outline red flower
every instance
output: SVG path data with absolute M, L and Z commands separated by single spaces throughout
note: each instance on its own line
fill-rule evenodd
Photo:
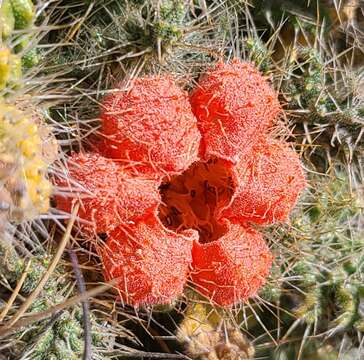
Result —
M 197 122 L 191 111 L 187 93 L 180 89 L 169 76 L 136 79 L 130 91 L 119 91 L 111 94 L 105 98 L 102 104 L 101 120 L 102 124 L 101 131 L 105 139 L 99 147 L 105 156 L 133 165 L 137 170 L 142 172 L 162 174 L 180 172 L 188 168 L 197 158 L 200 135 L 197 128 Z
M 236 60 L 229 64 L 219 63 L 202 78 L 191 96 L 191 102 L 192 110 L 197 118 L 202 137 L 201 156 L 206 159 L 212 156 L 224 158 L 236 162 L 241 153 L 247 151 L 270 126 L 281 110 L 276 93 L 269 85 L 265 79 L 252 64 Z
M 138 78 L 129 91 L 121 90 L 106 97 L 103 103 L 101 118 L 103 140 L 98 145 L 100 152 L 111 159 L 107 159 L 94 155 L 73 155 L 70 160 L 70 176 L 88 191 L 83 195 L 80 217 L 94 224 L 96 232 L 108 232 L 107 245 L 100 249 L 106 279 L 118 278 L 118 289 L 124 302 L 135 306 L 170 302 L 181 294 L 187 280 L 191 279 L 197 291 L 219 305 L 230 306 L 253 296 L 264 283 L 272 262 L 272 256 L 260 233 L 252 229 L 248 223 L 264 224 L 286 220 L 305 184 L 304 174 L 297 155 L 287 144 L 276 141 L 268 131 L 281 110 L 276 93 L 253 65 L 235 60 L 230 64 L 218 64 L 203 77 L 191 96 L 192 111 L 186 94 L 176 86 L 170 76 Z M 70 211 L 73 199 L 57 197 L 59 208 Z M 157 192 L 158 185 L 161 198 Z

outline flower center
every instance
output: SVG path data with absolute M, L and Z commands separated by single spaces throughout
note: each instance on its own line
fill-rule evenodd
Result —
M 211 158 L 206 162 L 200 161 L 193 164 L 184 172 L 180 175 L 175 176 L 164 181 L 160 187 L 162 202 L 159 208 L 159 217 L 164 225 L 169 229 L 179 232 L 188 229 L 194 229 L 198 231 L 200 235 L 200 243 L 205 243 L 213 241 L 222 236 L 225 232 L 225 226 L 216 219 L 220 209 L 228 205 L 235 190 L 235 186 L 231 169 L 231 165 L 227 162 L 218 158 Z

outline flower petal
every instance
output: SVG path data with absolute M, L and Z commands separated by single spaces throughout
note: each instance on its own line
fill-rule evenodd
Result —
M 131 164 L 141 173 L 153 174 L 178 173 L 184 170 L 197 159 L 200 140 L 200 134 L 197 127 L 197 121 L 192 113 L 187 94 L 176 85 L 171 77 L 167 76 L 161 77 L 156 76 L 136 79 L 129 91 L 118 91 L 106 97 L 103 102 L 103 109 L 101 114 L 102 126 L 101 131 L 105 139 L 99 146 L 100 151 L 106 156 Z
M 208 243 L 201 244 L 195 241 L 193 248 L 193 270 L 191 276 L 193 282 L 198 290 L 214 302 L 222 306 L 230 306 L 248 298 L 254 295 L 257 291 L 264 283 L 272 263 L 272 256 L 261 234 L 250 228 L 235 224 L 231 224 L 226 234 L 218 240 Z
M 241 153 L 248 150 L 260 135 L 268 129 L 281 110 L 277 94 L 270 86 L 266 80 L 252 64 L 235 60 L 229 64 L 219 63 L 200 80 L 196 89 L 192 92 L 190 100 L 193 111 L 198 120 L 198 125 L 202 135 L 201 155 L 206 159 L 212 156 L 217 156 L 235 162 Z
M 80 201 L 80 207 L 78 215 L 81 219 L 86 221 L 81 226 L 83 230 L 87 232 L 94 231 L 98 233 L 106 233 L 122 223 L 133 221 L 140 219 L 153 213 L 160 201 L 160 196 L 158 190 L 159 183 L 155 180 L 140 179 L 132 176 L 116 163 L 97 154 L 75 154 L 70 155 L 68 162 L 68 169 L 69 171 L 67 179 L 58 178 L 57 181 L 58 186 L 68 188 L 68 193 L 56 196 L 57 208 L 66 212 L 70 212 L 75 201 Z
M 264 140 L 254 145 L 251 152 L 242 157 L 239 162 L 235 167 L 236 175 L 235 182 L 238 184 L 230 204 L 222 212 L 220 216 L 235 222 L 249 221 L 261 224 L 269 224 L 278 221 L 287 221 L 290 212 L 295 205 L 299 195 L 306 185 L 304 172 L 297 153 L 292 150 L 287 143 L 284 143 L 273 140 Z
M 191 252 L 193 240 L 197 240 L 198 236 L 196 231 L 188 230 L 180 234 L 165 229 L 159 220 L 152 216 L 147 221 L 142 221 L 127 230 L 120 228 L 115 229 L 110 235 L 105 247 L 102 251 L 102 256 L 106 279 L 119 278 L 118 287 L 121 297 L 126 303 L 134 306 L 169 303 L 182 294 L 192 259 Z

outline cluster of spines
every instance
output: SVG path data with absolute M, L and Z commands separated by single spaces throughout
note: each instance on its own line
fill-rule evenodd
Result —
M 277 249 L 281 253 L 277 263 L 276 271 L 272 272 L 267 284 L 259 293 L 263 300 L 280 306 L 292 314 L 281 314 L 284 330 L 281 335 L 285 338 L 306 335 L 297 341 L 297 347 L 282 346 L 281 352 L 295 351 L 310 354 L 316 343 L 306 338 L 312 334 L 320 338 L 325 337 L 328 346 L 332 346 L 333 352 L 339 349 L 344 338 L 350 339 L 353 351 L 358 348 L 362 331 L 363 317 L 360 307 L 363 295 L 362 284 L 363 279 L 362 274 L 363 258 L 361 254 L 363 246 L 360 240 L 362 233 L 360 225 L 362 221 L 362 212 L 361 187 L 352 187 L 348 178 L 342 171 L 335 170 L 333 178 L 323 179 L 317 175 L 311 175 L 310 183 L 320 184 L 303 198 L 298 210 L 292 217 L 292 227 L 287 231 L 278 231 L 277 235 L 281 242 Z M 296 252 L 303 254 L 297 259 Z M 291 251 L 292 247 L 296 249 L 295 253 Z
M 30 330 L 26 328 L 18 330 L 9 336 L 4 338 L 4 341 L 13 341 L 12 351 L 15 357 L 28 356 L 35 360 L 52 359 L 80 359 L 84 350 L 84 320 L 81 306 L 77 304 L 69 310 L 65 310 L 53 316 L 49 323 L 39 322 Z M 51 261 L 51 256 L 43 254 L 32 257 L 30 264 L 19 256 L 11 243 L 2 238 L 0 244 L 0 272 L 4 277 L 7 287 L 14 288 L 26 270 L 26 276 L 20 290 L 21 296 L 28 296 L 35 290 Z M 67 268 L 59 265 L 44 286 L 40 294 L 34 301 L 29 309 L 29 315 L 37 314 L 61 303 L 67 295 L 66 293 L 71 286 L 73 281 L 65 277 Z M 92 313 L 89 314 L 91 323 L 92 347 L 104 346 L 106 340 L 102 334 L 103 325 Z M 5 323 L 12 318 L 11 313 L 2 319 Z

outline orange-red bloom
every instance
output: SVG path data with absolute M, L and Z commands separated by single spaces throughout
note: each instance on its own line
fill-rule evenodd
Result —
M 69 160 L 70 177 L 83 188 L 79 216 L 93 226 L 94 231 L 107 233 L 107 243 L 100 249 L 106 280 L 117 278 L 120 295 L 125 303 L 135 306 L 170 302 L 182 294 L 186 281 L 191 280 L 197 290 L 213 302 L 222 306 L 230 306 L 254 296 L 264 283 L 269 271 L 273 257 L 261 234 L 252 228 L 251 223 L 261 225 L 286 220 L 305 184 L 304 173 L 297 154 L 287 144 L 274 139 L 269 129 L 281 110 L 277 94 L 252 64 L 236 60 L 228 64 L 218 64 L 204 76 L 190 97 L 191 105 L 185 92 L 178 88 L 170 76 L 137 78 L 129 90 L 120 90 L 107 96 L 101 105 L 102 139 L 98 144 L 98 151 L 107 158 L 94 154 L 72 155 Z M 57 196 L 58 208 L 71 211 L 72 198 Z M 68 185 L 63 179 L 57 184 Z

